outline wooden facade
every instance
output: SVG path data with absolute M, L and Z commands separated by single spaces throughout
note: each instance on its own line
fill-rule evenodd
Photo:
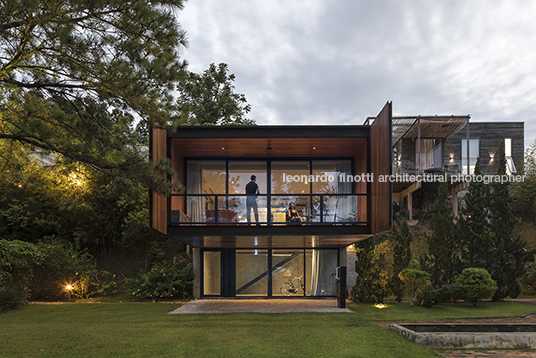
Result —
M 391 148 L 392 128 L 392 103 L 388 102 L 376 118 L 370 128 L 370 140 L 371 152 L 370 159 L 371 171 L 374 175 L 374 179 L 371 184 L 371 228 L 373 234 L 390 228 L 392 221 L 392 184 L 389 179 L 382 181 L 381 178 L 387 179 L 392 173 L 392 152 Z
M 154 129 L 151 134 L 151 154 L 154 161 L 162 157 L 168 157 L 176 174 L 172 180 L 185 184 L 187 178 L 186 169 L 188 160 L 208 159 L 213 160 L 223 159 L 228 160 L 246 159 L 259 160 L 330 160 L 334 158 L 351 160 L 353 175 L 373 172 L 374 182 L 356 181 L 351 186 L 351 195 L 359 195 L 355 222 L 366 223 L 357 225 L 339 224 L 312 224 L 302 226 L 274 225 L 251 226 L 239 223 L 222 225 L 190 225 L 185 222 L 172 222 L 174 215 L 186 213 L 185 201 L 180 195 L 166 198 L 156 194 L 151 195 L 151 223 L 152 227 L 191 246 L 201 248 L 253 248 L 260 247 L 283 248 L 343 248 L 357 241 L 365 239 L 375 233 L 389 228 L 391 221 L 391 183 L 378 183 L 375 179 L 382 175 L 389 175 L 391 170 L 391 103 L 387 103 L 373 125 L 347 126 L 273 126 L 179 127 L 175 133 L 167 135 L 164 131 Z
M 159 231 L 164 234 L 167 234 L 168 224 L 167 196 L 152 192 L 151 195 L 150 213 L 151 227 Z M 164 130 L 156 128 L 152 128 L 150 134 L 150 139 L 151 157 L 152 161 L 157 162 L 163 158 L 167 157 L 167 132 Z

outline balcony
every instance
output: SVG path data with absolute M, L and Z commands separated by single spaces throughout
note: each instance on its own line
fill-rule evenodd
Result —
M 256 201 L 258 212 L 258 222 L 256 221 L 254 211 L 250 208 L 250 220 L 248 220 L 247 205 L 247 195 L 243 194 L 173 194 L 172 193 L 169 226 L 247 226 L 254 225 L 275 227 L 276 226 L 364 226 L 369 225 L 368 218 L 368 194 L 329 194 L 282 194 L 256 195 Z M 290 202 L 294 202 L 302 222 L 291 221 L 287 214 Z

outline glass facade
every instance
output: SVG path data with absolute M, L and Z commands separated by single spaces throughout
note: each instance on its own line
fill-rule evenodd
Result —
M 178 222 L 182 225 L 225 225 L 248 224 L 271 225 L 334 223 L 366 223 L 366 212 L 367 194 L 361 183 L 357 184 L 352 179 L 352 161 L 347 159 L 333 160 L 277 160 L 199 160 L 187 160 L 186 167 L 186 193 L 172 195 L 172 205 L 171 222 Z M 245 194 L 245 187 L 250 181 L 252 175 L 256 175 L 256 181 L 260 194 L 253 196 Z M 296 221 L 289 211 L 293 203 L 300 220 Z M 361 194 L 351 194 L 355 191 Z
M 219 251 L 204 251 L 203 256 L 203 280 L 204 294 L 217 296 L 221 295 L 221 255 Z
M 335 270 L 338 265 L 338 249 L 236 249 L 232 262 L 222 262 L 222 256 L 219 251 L 203 251 L 203 296 L 219 296 L 222 291 L 221 287 L 226 285 L 236 288 L 235 297 L 275 297 L 288 296 L 288 287 L 292 289 L 290 296 L 296 297 L 311 296 L 336 296 Z M 221 266 L 234 271 L 223 275 L 221 271 Z M 235 282 L 225 282 L 226 278 Z
M 268 250 L 257 250 L 236 250 L 236 296 L 268 296 Z

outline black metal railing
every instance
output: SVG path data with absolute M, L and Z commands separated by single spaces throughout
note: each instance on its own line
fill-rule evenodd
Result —
M 368 225 L 368 194 L 269 194 L 250 196 L 243 194 L 172 194 L 170 198 L 170 207 L 169 224 L 174 225 L 218 225 L 223 226 L 256 224 L 265 225 Z M 294 203 L 298 214 L 293 216 L 288 214 L 290 202 Z M 258 211 L 255 215 L 255 206 Z

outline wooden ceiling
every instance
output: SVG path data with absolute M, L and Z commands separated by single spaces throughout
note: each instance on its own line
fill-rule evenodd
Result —
M 353 157 L 361 153 L 366 155 L 367 138 L 174 138 L 172 141 L 172 152 L 174 157 L 264 157 L 268 158 L 273 157 Z

